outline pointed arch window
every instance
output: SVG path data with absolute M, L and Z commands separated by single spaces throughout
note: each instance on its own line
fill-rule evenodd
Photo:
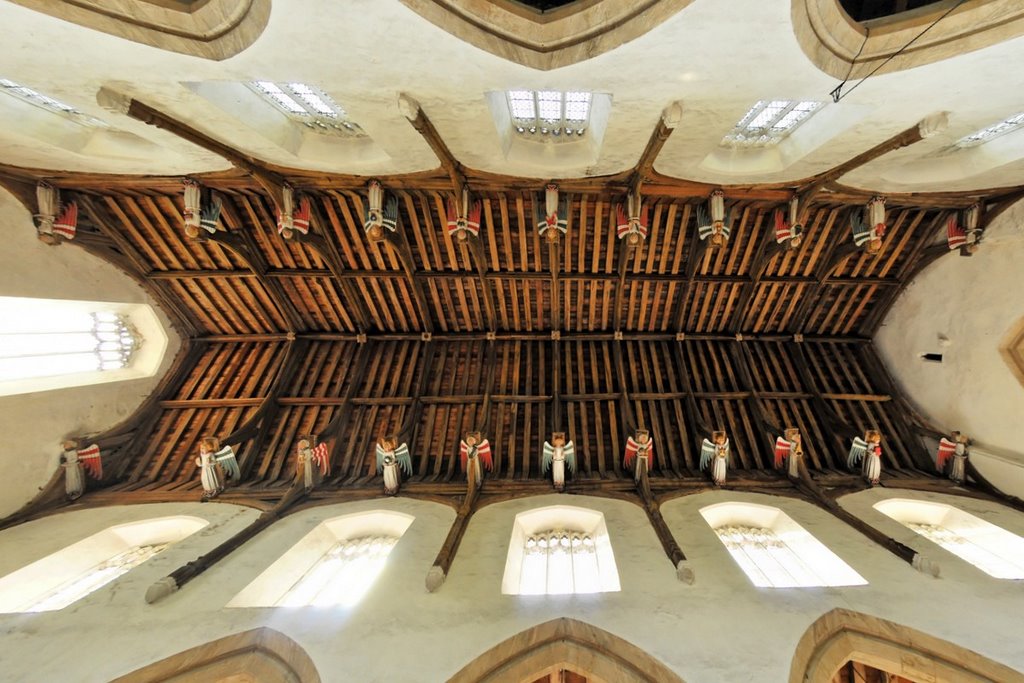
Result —
M 778 508 L 747 503 L 722 503 L 702 508 L 700 512 L 725 546 L 729 553 L 755 586 L 765 588 L 866 585 L 867 581 L 830 550 Z
M 1024 579 L 1024 538 L 966 512 L 945 504 L 905 499 L 890 499 L 874 504 L 876 509 L 993 577 L 1003 579 Z

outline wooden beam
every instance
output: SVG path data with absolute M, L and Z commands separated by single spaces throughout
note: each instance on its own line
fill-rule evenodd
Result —
M 441 167 L 449 177 L 452 191 L 457 194 L 461 192 L 462 187 L 468 183 L 461 164 L 455 158 L 421 107 L 415 102 L 415 115 L 410 117 L 411 112 L 404 112 L 413 127 L 417 130 L 427 143 L 440 161 Z M 406 96 L 405 102 L 413 103 Z
M 641 504 L 666 554 L 675 568 L 677 579 L 689 585 L 693 585 L 695 578 L 694 570 L 688 565 L 686 557 L 660 512 L 660 505 L 653 495 L 650 487 L 649 474 L 646 469 L 642 469 L 639 477 L 636 481 L 636 486 L 641 500 Z
M 456 513 L 456 517 L 442 546 L 426 576 L 425 584 L 428 591 L 434 593 L 444 584 L 466 529 L 474 512 L 479 495 L 479 488 L 470 480 L 467 484 L 466 494 Z
M 351 413 L 352 405 L 352 399 L 362 386 L 367 369 L 372 342 L 360 343 L 354 359 L 349 366 L 349 371 L 353 372 L 353 376 L 341 398 L 339 407 L 329 423 L 318 436 L 318 441 L 324 443 L 330 443 L 329 461 L 332 466 L 328 470 L 336 470 L 333 466 L 337 462 L 338 452 L 338 444 L 342 442 L 341 436 L 346 430 Z M 351 466 L 352 454 L 351 450 L 346 450 L 344 456 L 343 463 L 331 481 L 333 485 L 346 478 Z
M 414 258 L 408 241 L 405 235 L 404 229 L 393 233 L 385 231 L 384 241 L 393 248 L 402 266 L 407 283 L 412 291 L 417 314 L 425 331 L 429 333 L 433 332 L 435 328 L 434 323 L 421 282 L 416 272 Z

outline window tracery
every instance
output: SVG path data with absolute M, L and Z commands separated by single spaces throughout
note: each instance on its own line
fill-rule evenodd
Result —
M 520 578 L 520 594 L 556 594 L 600 592 L 600 565 L 594 540 L 590 534 L 551 529 L 529 536 L 524 546 L 522 572 Z
M 367 536 L 339 542 L 326 551 L 316 563 L 276 602 L 275 606 L 307 606 L 325 607 L 354 605 L 365 595 L 383 569 L 388 556 L 399 539 L 392 536 Z
M 731 132 L 723 138 L 722 144 L 727 146 L 751 148 L 772 146 L 778 143 L 791 133 L 822 107 L 822 103 L 814 101 L 760 100 L 743 116 Z
M 525 136 L 546 135 L 553 139 L 570 139 L 574 136 L 583 136 L 586 132 L 589 121 L 592 95 L 588 92 L 576 91 L 553 91 L 509 90 L 507 96 L 513 124 L 518 133 Z

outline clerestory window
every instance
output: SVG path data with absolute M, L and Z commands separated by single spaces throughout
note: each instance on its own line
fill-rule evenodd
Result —
M 823 103 L 814 101 L 763 100 L 757 102 L 740 120 L 729 134 L 723 138 L 722 145 L 730 147 L 756 148 L 773 146 L 789 135 L 812 115 L 822 107 Z
M 8 79 L 0 78 L 0 92 L 4 93 L 50 112 L 64 116 L 75 122 L 86 126 L 103 128 L 108 126 L 105 122 L 89 115 L 66 103 Z
M 317 132 L 353 137 L 365 136 L 365 132 L 354 122 L 349 119 L 344 109 L 322 90 L 317 87 L 297 82 L 276 83 L 267 81 L 253 81 L 249 85 L 257 93 L 291 119 Z
M 552 140 L 577 138 L 585 135 L 589 123 L 592 97 L 591 93 L 582 91 L 520 90 L 508 90 L 507 97 L 513 125 L 520 135 L 528 137 L 544 137 Z

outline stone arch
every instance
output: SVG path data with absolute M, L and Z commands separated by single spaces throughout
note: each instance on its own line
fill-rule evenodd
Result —
M 227 636 L 184 651 L 154 663 L 114 680 L 113 683 L 212 683 L 225 680 L 245 681 L 251 683 L 319 683 L 321 679 L 310 657 L 295 641 L 275 630 L 263 627 Z
M 834 609 L 816 620 L 801 637 L 792 660 L 789 683 L 813 683 L 832 680 L 838 670 L 850 659 L 916 682 L 944 683 L 1023 683 L 1024 675 L 968 649 L 899 624 L 861 613 L 843 609 Z
M 792 0 L 791 16 L 795 35 L 803 51 L 813 64 L 832 77 L 856 80 L 867 75 L 945 13 L 949 8 L 949 3 L 940 3 L 892 17 L 879 19 L 863 24 L 852 20 L 840 6 L 839 0 Z M 1024 34 L 1024 6 L 1017 0 L 967 0 L 878 72 L 890 73 L 936 62 L 959 54 L 984 48 Z
M 570 618 L 559 618 L 532 627 L 502 642 L 480 655 L 449 679 L 448 683 L 514 683 L 533 681 L 556 667 L 562 667 L 601 681 L 667 683 L 684 683 L 682 679 L 667 667 L 636 646 L 595 626 Z
M 579 0 L 558 9 L 543 12 L 510 0 L 401 0 L 405 5 L 442 29 L 477 47 L 514 62 L 536 69 L 549 70 L 580 62 L 607 52 L 646 33 L 691 4 L 694 0 Z
M 142 2 L 127 2 L 123 0 L 73 0 L 66 2 L 53 2 L 49 0 L 11 0 L 23 6 L 61 19 L 132 41 L 171 51 L 214 60 L 224 60 L 239 53 L 254 43 L 262 33 L 269 20 L 271 0 L 146 0 Z

